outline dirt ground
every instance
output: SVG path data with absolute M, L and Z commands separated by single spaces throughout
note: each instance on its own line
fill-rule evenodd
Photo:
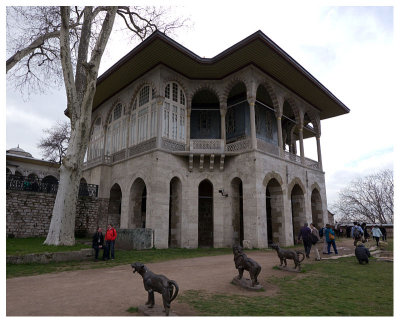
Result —
M 6 316 L 129 316 L 138 315 L 127 312 L 130 307 L 137 307 L 147 302 L 147 293 L 144 289 L 141 276 L 133 273 L 129 264 L 114 267 L 45 274 L 37 276 L 21 277 L 6 280 Z M 238 274 L 234 266 L 233 255 L 224 255 L 189 259 L 184 259 L 148 264 L 149 269 L 158 274 L 163 274 L 179 284 L 179 295 L 188 290 L 205 290 L 214 293 L 249 295 L 254 296 L 254 291 L 245 290 L 238 286 L 231 284 L 232 279 Z M 277 286 L 267 283 L 267 279 L 272 276 L 278 277 L 298 274 L 293 272 L 272 269 L 280 262 L 275 252 L 245 251 L 249 257 L 257 261 L 262 267 L 259 277 L 259 281 L 266 290 L 256 295 L 275 295 L 278 291 Z M 175 300 L 170 309 L 179 316 L 194 316 L 199 315 L 186 304 L 181 304 Z M 350 239 L 344 239 L 337 244 L 340 255 L 354 254 L 354 248 Z M 160 294 L 156 293 L 155 303 L 161 306 L 162 302 Z M 303 261 L 303 263 L 314 262 L 315 255 L 310 253 L 310 258 Z M 318 247 L 323 258 L 328 258 L 328 255 L 322 255 L 322 242 Z M 288 267 L 294 267 L 293 261 L 289 261 Z M 249 278 L 248 271 L 243 276 Z

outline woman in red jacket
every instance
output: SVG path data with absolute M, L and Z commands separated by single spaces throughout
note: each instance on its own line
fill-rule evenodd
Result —
M 117 232 L 116 231 L 113 227 L 111 223 L 110 223 L 106 232 L 105 239 L 106 243 L 107 259 L 110 259 L 110 251 L 111 253 L 111 259 L 114 260 L 114 248 L 115 240 L 117 236 Z

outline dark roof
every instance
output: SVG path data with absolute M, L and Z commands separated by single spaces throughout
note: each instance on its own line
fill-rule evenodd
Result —
M 221 79 L 249 65 L 254 65 L 274 79 L 295 93 L 320 111 L 321 120 L 350 112 L 346 106 L 316 79 L 291 57 L 262 32 L 258 31 L 239 42 L 212 58 L 202 58 L 159 31 L 156 31 L 121 59 L 98 78 L 96 92 L 93 103 L 94 110 L 101 104 L 156 66 L 162 64 L 172 69 L 190 79 Z

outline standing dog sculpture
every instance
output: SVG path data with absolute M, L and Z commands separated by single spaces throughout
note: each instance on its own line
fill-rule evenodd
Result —
M 250 258 L 248 258 L 246 254 L 242 252 L 242 247 L 238 245 L 233 247 L 234 258 L 235 266 L 238 270 L 239 274 L 238 279 L 242 279 L 243 274 L 244 270 L 250 271 L 249 272 L 252 283 L 252 286 L 259 285 L 257 278 L 261 270 L 261 267 L 257 262 Z
M 300 263 L 304 260 L 305 256 L 303 252 L 299 251 L 291 250 L 286 250 L 279 247 L 279 245 L 273 244 L 272 243 L 271 248 L 276 250 L 277 254 L 280 259 L 280 266 L 282 266 L 284 262 L 285 266 L 283 267 L 287 267 L 287 263 L 286 259 L 293 259 L 295 266 L 294 270 L 298 267 L 299 272 L 301 270 L 300 265 Z M 303 255 L 301 260 L 299 260 L 299 254 Z
M 178 293 L 179 289 L 178 284 L 174 281 L 169 279 L 163 275 L 159 275 L 155 274 L 149 270 L 145 265 L 139 262 L 137 262 L 130 265 L 133 269 L 133 273 L 138 272 L 142 277 L 145 290 L 148 292 L 148 300 L 145 305 L 146 305 L 150 308 L 154 307 L 155 302 L 154 299 L 154 292 L 158 292 L 162 295 L 163 301 L 164 310 L 167 317 L 169 314 L 170 306 L 171 302 L 175 299 Z M 174 286 L 175 288 L 175 292 L 173 292 Z

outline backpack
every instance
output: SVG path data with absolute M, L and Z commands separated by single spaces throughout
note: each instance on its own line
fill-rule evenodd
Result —
M 323 236 L 323 229 L 322 227 L 319 231 L 319 235 L 321 239 Z
M 356 227 L 354 227 L 353 232 L 353 236 L 355 239 L 359 239 L 361 234 L 360 230 Z

